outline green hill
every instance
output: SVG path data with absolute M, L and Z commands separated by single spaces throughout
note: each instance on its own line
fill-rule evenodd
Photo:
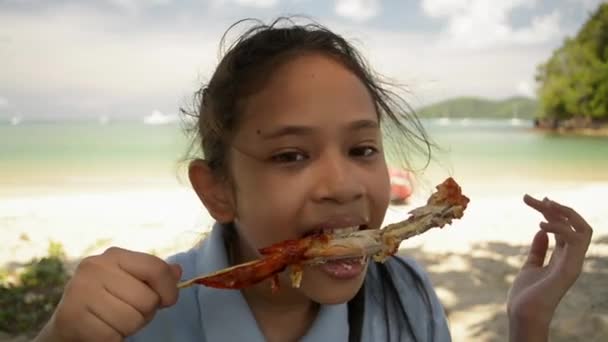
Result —
M 608 122 L 608 3 L 602 3 L 573 38 L 567 37 L 562 46 L 555 50 L 549 60 L 538 67 L 536 77 L 540 85 L 538 93 L 541 105 L 541 117 L 551 120 L 562 121 L 575 118 L 584 124 L 576 126 L 585 126 L 594 121 L 603 122 Z
M 537 110 L 537 100 L 524 97 L 513 97 L 502 100 L 494 100 L 472 97 L 460 97 L 447 100 L 418 109 L 417 114 L 422 118 L 446 117 L 455 118 L 511 118 L 515 117 L 529 119 L 533 118 Z

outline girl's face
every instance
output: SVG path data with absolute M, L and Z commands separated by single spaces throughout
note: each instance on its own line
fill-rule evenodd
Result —
M 335 60 L 320 54 L 309 54 L 297 58 L 280 66 L 261 90 L 243 102 L 243 111 L 229 156 L 236 227 L 240 237 L 238 253 L 245 258 L 256 258 L 258 249 L 286 239 L 296 239 L 319 229 L 380 229 L 389 201 L 390 183 L 383 151 L 378 117 L 371 96 L 362 82 L 341 64 Z M 362 284 L 367 268 L 367 260 L 358 259 L 304 267 L 300 293 L 316 302 L 328 304 L 346 302 L 354 296 Z M 282 287 L 291 286 L 287 276 L 282 275 Z

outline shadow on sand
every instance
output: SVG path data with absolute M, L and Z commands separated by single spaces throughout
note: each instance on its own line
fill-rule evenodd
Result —
M 528 246 L 516 246 L 498 242 L 478 244 L 467 254 L 446 253 L 438 254 L 425 252 L 418 248 L 404 249 L 400 253 L 416 258 L 425 267 L 443 303 L 449 319 L 454 341 L 507 341 L 508 323 L 506 312 L 506 304 L 508 291 L 528 252 Z M 587 257 L 583 272 L 575 284 L 561 301 L 551 326 L 550 341 L 608 341 L 608 254 L 600 255 L 591 254 Z M 608 244 L 608 236 L 602 236 L 592 240 L 595 245 Z
M 528 246 L 519 246 L 498 242 L 478 244 L 468 253 L 428 253 L 419 248 L 403 249 L 399 253 L 415 258 L 425 267 L 444 305 L 450 324 L 454 341 L 506 341 L 508 328 L 505 307 L 508 290 L 527 254 Z M 562 300 L 552 323 L 550 340 L 555 342 L 568 341 L 608 341 L 608 254 L 600 255 L 591 254 L 587 258 L 584 271 L 574 286 Z M 30 340 L 25 336 L 11 336 L 0 332 L 0 342 L 18 342 Z M 602 247 L 608 247 L 608 235 L 595 238 L 592 244 Z M 22 266 L 14 262 L 3 266 L 10 269 Z M 73 269 L 78 261 L 68 261 L 67 269 Z

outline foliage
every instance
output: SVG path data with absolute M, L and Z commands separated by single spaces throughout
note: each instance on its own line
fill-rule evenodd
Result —
M 48 249 L 48 256 L 40 259 L 34 259 L 23 267 L 16 283 L 7 283 L 8 272 L 4 270 L 5 279 L 0 286 L 0 330 L 13 334 L 35 332 L 49 319 L 62 294 L 64 286 L 68 279 L 68 275 L 64 266 L 65 253 L 60 243 L 51 242 Z
M 537 110 L 537 102 L 532 99 L 524 97 L 514 97 L 503 100 L 496 101 L 487 99 L 471 97 L 460 97 L 440 102 L 420 109 L 416 113 L 422 117 L 440 117 L 463 118 L 511 118 L 515 117 L 522 118 L 532 118 Z
M 540 116 L 559 119 L 568 119 L 574 117 L 585 117 L 593 119 L 608 119 L 608 3 L 603 3 L 595 11 L 574 38 L 567 38 L 561 47 L 554 51 L 550 59 L 538 67 L 536 78 L 539 83 L 538 95 L 541 107 Z

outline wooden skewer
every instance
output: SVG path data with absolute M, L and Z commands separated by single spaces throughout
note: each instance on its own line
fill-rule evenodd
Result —
M 202 277 L 197 277 L 184 281 L 180 282 L 177 284 L 177 288 L 180 289 L 188 287 L 195 284 L 197 280 L 207 277 L 211 277 L 221 273 L 231 272 L 230 271 L 236 268 L 245 267 L 252 265 L 259 262 L 259 260 L 254 260 L 244 263 L 240 264 L 227 268 L 213 272 Z
M 425 232 L 434 227 L 442 227 L 445 223 L 450 223 L 455 211 L 462 209 L 452 206 L 447 206 L 443 208 L 437 208 L 422 216 L 413 216 L 406 220 L 389 225 L 379 230 L 363 230 L 332 237 L 327 241 L 320 241 L 312 245 L 304 254 L 302 264 L 316 265 L 324 263 L 328 261 L 356 257 L 373 256 L 375 261 L 383 261 L 389 256 L 395 253 L 400 243 L 407 239 Z M 258 263 L 258 259 L 217 271 L 202 277 L 198 277 L 178 283 L 177 287 L 181 289 L 196 284 L 200 279 L 214 276 L 221 273 L 226 273 L 236 268 L 246 267 Z
M 297 264 L 320 264 L 328 261 L 355 257 L 372 256 L 375 261 L 382 262 L 392 255 L 396 253 L 401 242 L 407 239 L 425 232 L 434 227 L 441 227 L 451 223 L 453 219 L 461 218 L 468 203 L 469 199 L 461 194 L 460 188 L 452 179 L 448 179 L 441 185 L 436 188 L 441 190 L 433 194 L 425 205 L 410 211 L 410 217 L 403 221 L 392 224 L 378 230 L 363 230 L 345 234 L 336 234 L 313 240 L 310 246 L 306 245 L 306 249 Z M 267 266 L 263 263 L 270 258 L 267 254 L 264 258 L 237 265 L 202 276 L 178 283 L 177 287 L 181 289 L 203 281 L 208 278 L 222 276 L 234 271 L 241 271 L 254 266 Z M 291 280 L 295 285 L 299 284 L 302 270 L 299 266 L 291 269 L 294 273 Z M 228 284 L 229 287 L 235 284 Z

